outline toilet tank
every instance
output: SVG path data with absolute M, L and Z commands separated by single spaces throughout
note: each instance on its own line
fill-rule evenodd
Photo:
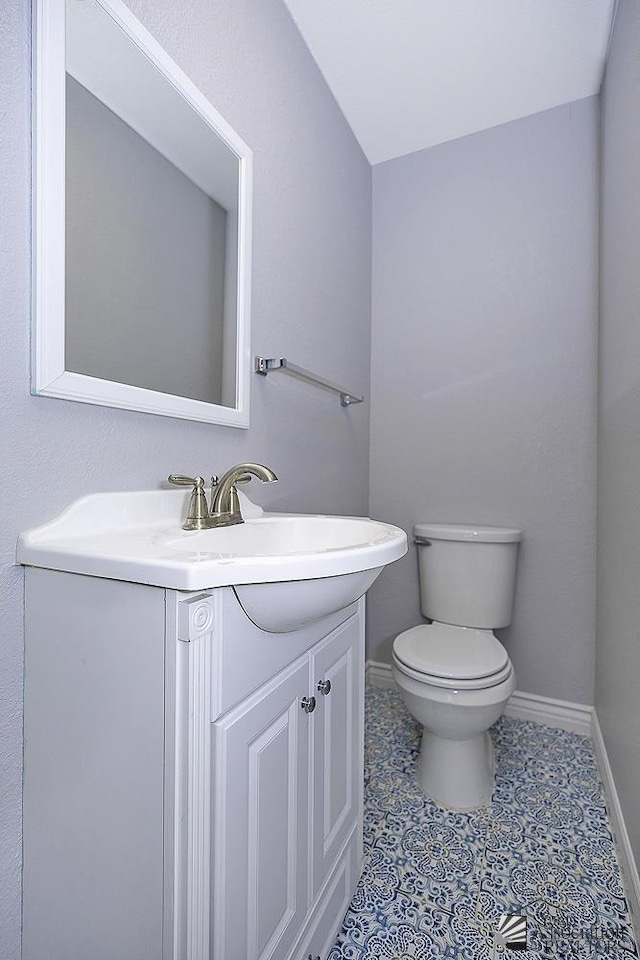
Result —
M 413 529 L 418 551 L 421 609 L 424 617 L 445 623 L 491 630 L 506 626 L 511 622 L 518 549 L 522 534 L 520 530 L 506 527 L 419 523 Z

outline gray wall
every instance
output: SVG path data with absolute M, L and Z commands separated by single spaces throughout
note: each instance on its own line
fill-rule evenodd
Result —
M 71 76 L 67 75 L 66 116 L 66 287 L 66 369 L 91 376 L 220 404 L 222 395 L 222 375 L 226 226 L 227 212 L 144 139 Z M 229 283 L 235 287 L 238 273 L 229 274 Z
M 523 537 L 513 626 L 501 634 L 516 666 L 519 690 L 585 703 L 592 701 L 595 633 L 594 568 L 597 160 L 598 102 L 593 97 L 374 167 L 372 407 L 370 506 L 372 515 L 408 529 L 418 520 L 511 524 L 523 528 Z M 393 634 L 420 621 L 415 550 L 411 550 L 371 591 L 369 657 L 388 662 Z
M 274 509 L 366 514 L 368 491 L 368 403 L 344 410 L 333 397 L 290 378 L 255 378 L 252 394 L 252 425 L 249 432 L 29 396 L 29 144 L 29 0 L 5 0 L 0 20 L 2 120 L 0 127 L 0 315 L 3 366 L 0 387 L 3 491 L 0 500 L 0 916 L 0 959 L 18 960 L 20 932 L 20 857 L 22 637 L 22 571 L 12 564 L 18 532 L 50 518 L 75 498 L 92 491 L 155 488 L 170 471 L 217 472 L 245 458 L 267 462 L 282 479 L 277 486 L 250 492 Z M 253 345 L 257 354 L 284 355 L 358 391 L 368 392 L 370 291 L 370 170 L 280 0 L 194 0 L 176 5 L 169 0 L 135 0 L 130 7 L 253 149 L 255 161 L 254 206 Z
M 640 140 L 640 5 L 634 0 L 620 0 L 603 90 L 603 131 L 601 197 L 601 311 L 599 389 L 598 554 L 598 630 L 596 684 L 596 707 L 636 860 L 640 864 L 640 270 Z

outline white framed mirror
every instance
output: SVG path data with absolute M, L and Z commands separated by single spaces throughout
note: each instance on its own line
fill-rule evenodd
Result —
M 34 0 L 34 292 L 32 335 L 32 393 L 40 395 L 245 428 L 249 426 L 252 151 L 120 0 Z

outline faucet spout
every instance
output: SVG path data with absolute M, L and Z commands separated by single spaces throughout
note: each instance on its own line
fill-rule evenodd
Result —
M 277 482 L 277 475 L 269 468 L 260 464 L 248 462 L 233 467 L 222 476 L 212 495 L 210 518 L 211 526 L 226 526 L 244 522 L 241 514 L 236 484 L 245 481 L 252 476 L 266 483 Z

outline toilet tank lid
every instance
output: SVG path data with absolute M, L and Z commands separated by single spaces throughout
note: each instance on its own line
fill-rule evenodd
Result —
M 414 525 L 413 530 L 414 535 L 428 539 L 475 542 L 494 542 L 498 543 L 517 542 L 522 541 L 522 531 L 515 528 L 487 525 L 436 523 L 419 523 Z

